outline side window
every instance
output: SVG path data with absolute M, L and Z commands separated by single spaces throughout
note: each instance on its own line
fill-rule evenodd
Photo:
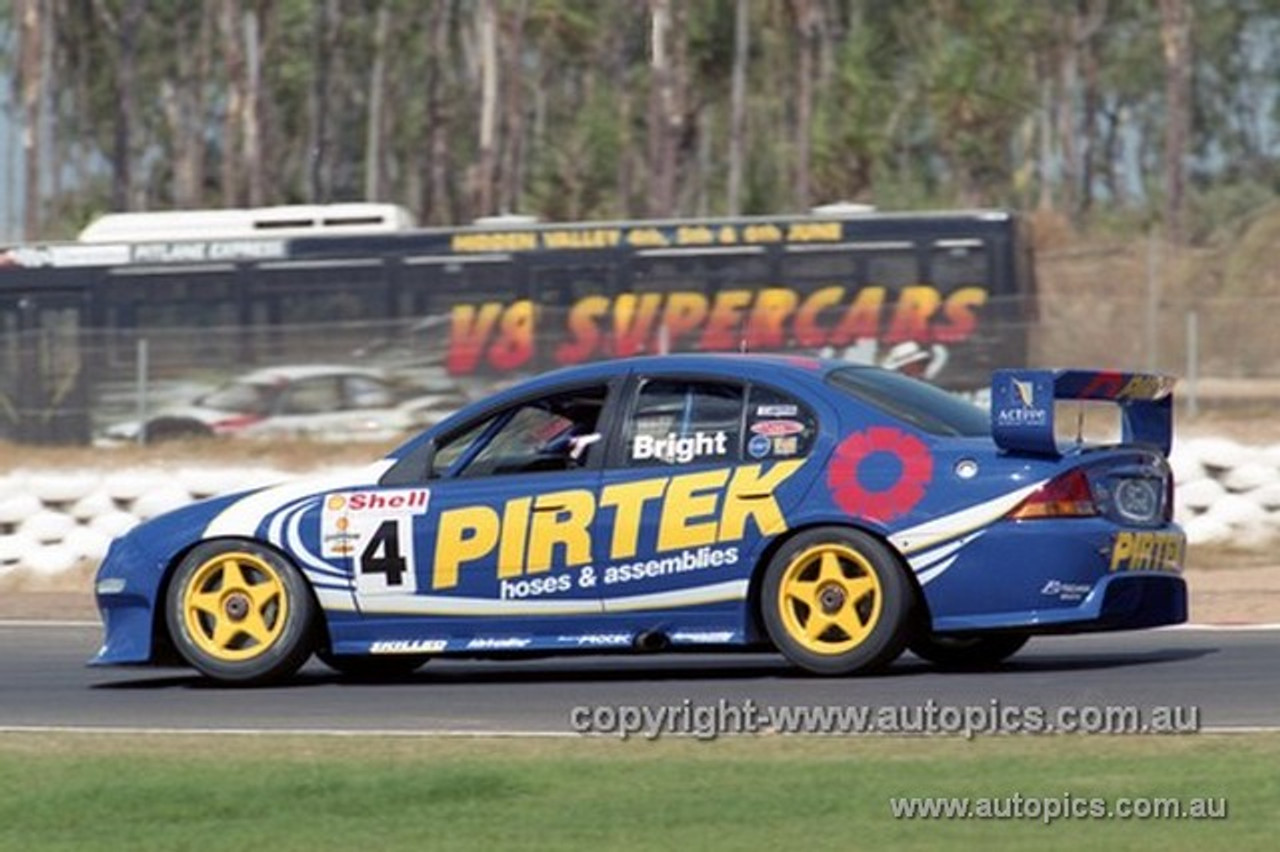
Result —
M 429 475 L 434 478 L 445 475 L 453 466 L 487 430 L 495 421 L 497 417 L 490 417 L 470 427 L 443 442 L 436 450 L 432 457 L 431 469 Z
M 339 381 L 336 377 L 299 380 L 289 387 L 281 409 L 283 414 L 320 414 L 338 411 L 342 406 L 342 400 Z
M 523 403 L 505 410 L 468 429 L 441 445 L 436 452 L 432 466 L 432 475 L 442 475 L 461 461 L 466 465 L 456 474 L 463 478 L 574 469 L 588 465 L 593 454 L 600 451 L 599 419 L 607 397 L 607 386 L 596 386 Z
M 376 409 L 393 407 L 396 403 L 396 396 L 392 389 L 382 382 L 370 377 L 354 375 L 346 378 L 346 386 L 347 408 L 354 409 Z
M 816 420 L 811 411 L 789 395 L 765 386 L 755 385 L 751 389 L 747 414 L 746 457 L 757 460 L 803 456 L 810 451 L 817 429 Z
M 626 433 L 624 464 L 629 467 L 733 461 L 741 457 L 743 388 L 735 384 L 701 381 L 656 379 L 647 381 L 641 386 Z

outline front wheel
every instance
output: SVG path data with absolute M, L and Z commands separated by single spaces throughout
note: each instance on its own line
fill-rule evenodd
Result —
M 824 527 L 802 532 L 786 542 L 768 564 L 762 589 L 761 608 L 766 629 L 775 646 L 794 664 L 816 674 L 839 675 L 870 671 L 889 665 L 901 652 L 907 641 L 915 593 L 896 555 L 884 544 L 866 533 L 839 527 Z
M 176 568 L 167 594 L 166 617 L 171 637 L 181 656 L 204 675 L 222 682 L 246 685 L 276 681 L 292 675 L 312 655 L 316 609 L 311 593 L 300 573 L 282 554 L 252 542 L 228 540 L 203 543 L 192 549 Z
M 924 633 L 910 640 L 909 649 L 916 655 L 943 668 L 962 669 L 977 669 L 993 667 L 1010 657 L 1022 648 L 1030 640 L 1028 635 L 1015 633 L 972 636 L 952 636 Z

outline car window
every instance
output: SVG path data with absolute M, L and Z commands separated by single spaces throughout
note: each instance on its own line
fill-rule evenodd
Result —
M 376 409 L 393 407 L 396 403 L 396 396 L 392 389 L 384 383 L 372 377 L 355 375 L 347 377 L 345 383 L 347 402 L 347 407 L 353 409 Z
M 433 454 L 430 475 L 436 477 L 445 475 L 497 419 L 497 415 L 483 420 L 468 427 L 462 432 L 442 442 Z
M 743 402 L 743 389 L 740 385 L 718 382 L 660 379 L 644 381 L 638 392 L 634 409 L 627 424 L 624 447 L 626 467 L 638 467 L 736 460 L 740 455 Z
M 323 377 L 296 381 L 289 386 L 281 407 L 281 414 L 303 415 L 329 413 L 340 410 L 342 406 L 342 398 L 338 377 Z
M 748 458 L 757 460 L 803 456 L 808 454 L 817 431 L 817 422 L 811 410 L 790 395 L 766 386 L 752 385 L 746 419 L 745 453 Z
M 600 448 L 599 421 L 607 395 L 607 386 L 600 385 L 524 402 L 468 427 L 441 444 L 435 454 L 432 466 L 433 476 L 449 472 L 463 478 L 574 469 L 588 465 Z
M 266 415 L 271 412 L 272 404 L 278 393 L 275 386 L 239 381 L 235 381 L 222 386 L 196 401 L 200 406 L 214 410 L 259 415 Z
M 844 367 L 830 372 L 827 380 L 830 385 L 894 417 L 932 434 L 943 436 L 983 436 L 991 434 L 989 414 L 973 404 L 922 381 L 890 371 L 865 367 Z

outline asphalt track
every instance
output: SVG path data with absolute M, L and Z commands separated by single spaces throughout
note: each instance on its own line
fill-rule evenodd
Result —
M 804 676 L 773 655 L 666 655 L 553 658 L 517 661 L 434 661 L 411 677 L 375 682 L 345 681 L 314 661 L 286 685 L 250 689 L 217 687 L 184 669 L 86 668 L 100 638 L 99 627 L 85 622 L 0 622 L 0 730 L 82 728 L 88 729 L 379 732 L 398 734 L 572 734 L 570 711 L 577 706 L 716 704 L 750 700 L 761 706 L 842 705 L 876 706 L 1036 706 L 1045 708 L 1116 705 L 1198 707 L 1203 729 L 1249 729 L 1280 727 L 1280 629 L 1177 629 L 1036 639 L 1004 667 L 988 672 L 945 673 L 907 654 L 885 674 L 871 677 L 829 679 Z

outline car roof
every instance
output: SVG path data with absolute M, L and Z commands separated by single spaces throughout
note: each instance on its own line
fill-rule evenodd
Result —
M 286 365 L 262 368 L 237 376 L 233 381 L 254 384 L 274 384 L 328 376 L 336 376 L 355 375 L 384 380 L 385 374 L 377 370 L 340 365 L 307 364 L 305 365 Z
M 743 380 L 782 381 L 810 384 L 819 382 L 834 369 L 863 366 L 844 361 L 809 357 L 769 354 L 717 353 L 680 354 L 637 356 L 628 358 L 594 362 L 562 368 L 517 383 L 485 399 L 491 405 L 577 382 L 604 381 L 631 373 L 698 374 Z

